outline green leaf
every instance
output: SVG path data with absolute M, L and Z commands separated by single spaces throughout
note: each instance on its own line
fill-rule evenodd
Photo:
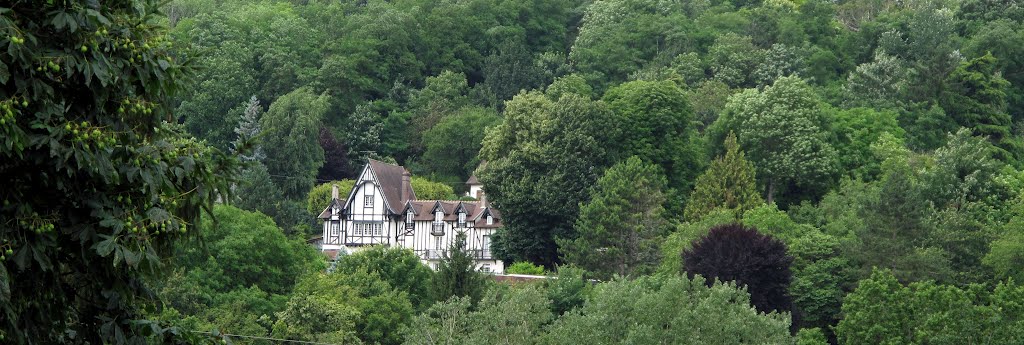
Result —
M 100 256 L 106 257 L 117 247 L 116 238 L 112 236 L 106 235 L 100 235 L 100 237 L 105 239 L 96 244 L 94 248 Z
M 6 84 L 7 80 L 9 80 L 10 76 L 10 74 L 8 70 L 8 66 L 4 63 L 0 61 L 0 84 Z
M 132 267 L 137 267 L 138 263 L 140 262 L 142 257 L 142 253 L 133 251 L 126 248 L 121 251 L 124 257 L 125 263 Z
M 0 303 L 8 304 L 11 299 L 10 278 L 5 265 L 0 265 Z
M 147 217 L 153 222 L 162 222 L 166 221 L 170 219 L 170 215 L 165 209 L 153 207 L 147 211 Z

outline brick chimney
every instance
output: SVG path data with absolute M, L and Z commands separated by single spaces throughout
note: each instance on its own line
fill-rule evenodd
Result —
M 489 207 L 487 200 L 485 191 L 481 189 L 477 192 L 478 198 L 479 202 L 480 200 L 481 207 L 485 208 Z
M 407 202 L 410 198 L 409 192 L 411 189 L 410 181 L 411 175 L 407 170 L 403 169 L 401 189 L 401 202 L 403 203 Z
M 332 184 L 332 200 L 335 200 L 339 198 L 339 186 L 336 184 Z

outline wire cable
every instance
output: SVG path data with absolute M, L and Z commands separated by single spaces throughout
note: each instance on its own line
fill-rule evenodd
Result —
M 256 336 L 240 335 L 224 333 L 219 333 L 220 336 L 229 337 L 244 338 L 262 340 L 268 340 L 282 342 L 302 344 L 323 345 L 339 345 L 339 344 L 308 341 L 295 340 L 275 338 L 264 337 Z M 213 336 L 217 336 L 219 335 L 212 332 L 196 331 L 192 331 L 192 332 L 201 334 L 205 334 Z

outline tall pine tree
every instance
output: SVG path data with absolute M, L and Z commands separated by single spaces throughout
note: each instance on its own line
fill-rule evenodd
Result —
M 740 150 L 735 134 L 730 132 L 724 143 L 726 153 L 713 161 L 708 169 L 697 179 L 695 188 L 690 197 L 683 215 L 689 220 L 697 220 L 717 208 L 734 209 L 738 215 L 764 202 L 757 191 L 754 166 L 745 157 L 744 153 Z

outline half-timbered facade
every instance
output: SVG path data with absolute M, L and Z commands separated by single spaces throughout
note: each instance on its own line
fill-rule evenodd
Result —
M 319 216 L 324 225 L 321 247 L 324 252 L 355 251 L 374 245 L 386 245 L 412 249 L 425 263 L 434 268 L 460 232 L 466 235 L 466 248 L 474 257 L 479 270 L 497 273 L 503 273 L 503 263 L 493 257 L 490 247 L 492 234 L 501 226 L 501 214 L 487 203 L 486 195 L 474 176 L 469 183 L 477 201 L 443 200 L 417 200 L 411 185 L 409 172 L 403 167 L 373 160 L 369 160 L 346 199 L 340 199 L 337 188 L 333 189 L 332 202 Z

